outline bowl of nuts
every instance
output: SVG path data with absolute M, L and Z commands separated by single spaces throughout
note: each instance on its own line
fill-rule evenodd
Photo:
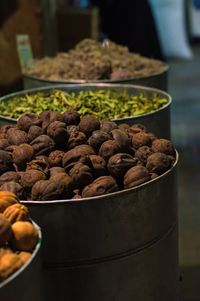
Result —
M 140 124 L 120 124 L 108 119 L 101 120 L 93 115 L 82 116 L 75 110 L 69 109 L 61 113 L 50 110 L 44 111 L 39 114 L 28 113 L 21 116 L 18 120 L 16 125 L 5 125 L 0 128 L 0 190 L 8 190 L 15 193 L 28 208 L 33 218 L 43 230 L 43 260 L 47 281 L 49 295 L 47 300 L 55 300 L 58 286 L 61 300 L 65 300 L 75 293 L 77 278 L 88 285 L 80 286 L 86 296 L 90 293 L 87 289 L 92 285 L 100 291 L 108 284 L 101 285 L 101 279 L 91 276 L 88 270 L 88 265 L 95 274 L 96 263 L 115 262 L 132 254 L 141 253 L 130 265 L 133 272 L 137 264 L 147 260 L 152 263 L 156 261 L 162 271 L 155 269 L 154 286 L 161 279 L 167 278 L 174 283 L 176 277 L 177 261 L 177 240 L 176 231 L 177 215 L 176 172 L 178 160 L 178 154 L 172 142 L 165 138 L 159 137 Z M 131 283 L 127 273 L 126 280 L 127 291 L 133 295 L 138 286 Z M 143 272 L 140 276 L 148 283 L 148 267 L 142 266 Z M 115 265 L 105 277 L 111 279 L 112 275 L 120 272 Z M 115 294 L 120 274 L 112 286 L 112 293 Z M 167 249 L 166 245 L 170 245 L 170 257 L 165 253 Z M 151 293 L 150 287 L 148 291 L 154 301 L 156 295 Z M 72 300 L 81 300 L 83 293 Z M 168 287 L 164 286 L 162 294 Z M 143 255 L 140 250 L 146 250 Z M 81 272 L 82 278 L 78 278 Z
M 170 95 L 163 91 L 152 88 L 139 86 L 114 84 L 101 84 L 63 85 L 52 86 L 27 90 L 0 97 L 0 124 L 16 124 L 17 120 L 24 114 L 29 113 L 40 114 L 44 111 L 52 110 L 62 114 L 69 109 L 75 109 L 81 116 L 92 115 L 99 119 L 113 119 L 117 124 L 126 123 L 131 124 L 140 123 L 146 126 L 148 130 L 164 138 L 170 139 L 170 113 L 171 99 Z
M 11 301 L 18 300 L 22 301 L 29 300 L 42 300 L 42 289 L 40 280 L 41 276 L 40 263 L 41 263 L 39 253 L 40 253 L 41 237 L 40 229 L 30 218 L 29 211 L 27 207 L 20 203 L 16 195 L 8 191 L 0 191 L 0 293 L 2 300 L 7 300 Z M 30 278 L 32 283 L 30 285 Z

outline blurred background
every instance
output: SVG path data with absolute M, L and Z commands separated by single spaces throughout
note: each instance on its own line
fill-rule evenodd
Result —
M 199 284 L 200 272 L 200 240 L 199 236 L 200 224 L 200 193 L 199 189 L 200 177 L 200 133 L 199 129 L 200 101 L 200 0 L 151 0 L 147 1 L 139 0 L 28 0 L 0 0 L 0 95 L 23 89 L 22 70 L 19 54 L 21 55 L 18 35 L 27 34 L 29 39 L 28 50 L 29 58 L 40 58 L 44 56 L 53 56 L 58 52 L 63 52 L 69 50 L 84 38 L 91 38 L 99 40 L 109 39 L 120 44 L 128 46 L 131 51 L 136 52 L 151 58 L 155 58 L 165 61 L 169 64 L 168 92 L 172 95 L 173 101 L 171 110 L 172 130 L 172 139 L 180 153 L 180 159 L 178 181 L 179 205 L 179 235 L 180 275 L 182 301 L 195 301 L 200 300 L 200 288 Z

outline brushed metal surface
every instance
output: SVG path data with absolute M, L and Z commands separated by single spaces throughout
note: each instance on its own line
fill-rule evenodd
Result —
M 52 80 L 48 80 L 42 79 L 38 77 L 24 74 L 23 77 L 24 89 L 36 88 L 41 87 L 52 85 L 61 84 L 86 84 L 90 83 L 95 84 L 103 83 L 114 84 L 126 84 L 139 85 L 151 87 L 160 89 L 166 91 L 168 90 L 168 75 L 169 67 L 166 63 L 165 66 L 162 71 L 156 74 L 139 78 L 124 79 L 114 80 L 99 80 L 95 81 L 79 80 L 58 80 L 60 81 Z
M 29 209 L 32 217 L 40 226 L 43 230 L 43 260 L 47 263 L 67 263 L 65 264 L 87 263 L 88 261 L 111 256 L 117 256 L 122 253 L 129 252 L 139 248 L 146 244 L 150 243 L 165 233 L 170 226 L 177 220 L 177 202 L 176 179 L 176 171 L 178 159 L 178 154 L 174 165 L 171 169 L 161 176 L 137 187 L 97 197 L 87 198 L 76 200 L 34 201 L 22 201 Z
M 80 265 L 69 267 L 65 266 L 55 267 L 47 266 L 45 271 L 47 283 L 47 293 L 46 300 L 51 301 L 57 300 L 60 301 L 112 301 L 166 301 L 179 301 L 179 285 L 178 281 L 179 275 L 178 260 L 177 237 L 177 232 L 176 225 L 172 225 L 170 229 L 159 240 L 137 252 L 120 257 L 97 263 L 85 265 Z

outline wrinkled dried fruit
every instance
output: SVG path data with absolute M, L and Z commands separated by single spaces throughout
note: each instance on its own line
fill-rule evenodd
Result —
M 108 161 L 108 169 L 111 175 L 115 178 L 122 178 L 127 171 L 128 170 L 132 167 L 137 165 L 138 160 L 130 155 L 125 153 L 118 153 L 111 157 Z
M 146 132 L 146 127 L 143 125 L 139 124 L 136 124 L 132 125 L 129 129 L 129 133 L 131 136 L 137 133 L 142 132 Z
M 167 155 L 174 156 L 175 154 L 175 150 L 173 145 L 171 141 L 166 139 L 155 139 L 152 143 L 152 149 L 154 152 L 158 152 L 163 153 Z
M 80 115 L 77 111 L 73 110 L 66 110 L 61 116 L 61 120 L 67 125 L 78 125 L 80 121 Z
M 101 130 L 105 132 L 109 133 L 113 130 L 118 128 L 117 124 L 115 122 L 105 119 L 103 119 L 100 123 L 100 130 Z
M 18 254 L 18 255 L 22 261 L 24 265 L 29 259 L 30 259 L 32 254 L 28 252 L 22 251 Z
M 9 206 L 13 204 L 15 204 L 19 202 L 18 198 L 17 197 L 14 193 L 7 191 L 0 191 L 0 213 L 4 213 L 2 212 Z
M 92 172 L 94 176 L 94 178 L 95 178 L 107 175 L 107 169 L 106 162 L 101 156 L 95 155 L 90 155 L 89 158 L 91 160 L 92 168 Z
M 54 140 L 49 137 L 50 136 L 44 135 L 42 135 L 33 140 L 30 144 L 33 148 L 36 155 L 36 156 L 43 155 L 47 155 L 52 151 L 54 150 L 56 145 L 55 144 Z
M 40 180 L 46 180 L 46 176 L 44 172 L 36 169 L 29 169 L 25 171 L 21 178 L 21 184 L 25 190 L 29 192 L 35 183 L 39 181 Z
M 0 187 L 3 183 L 12 181 L 16 182 L 19 182 L 21 178 L 20 174 L 14 171 L 11 171 L 3 173 L 0 177 Z
M 24 190 L 22 186 L 18 183 L 11 181 L 9 182 L 5 182 L 5 183 L 1 185 L 0 190 L 1 191 L 8 191 L 13 193 L 20 199 L 24 199 Z
M 40 180 L 33 185 L 31 192 L 31 199 L 36 201 L 40 201 L 53 200 L 59 199 L 63 192 L 61 189 L 61 192 L 58 186 L 57 188 L 57 184 L 53 181 L 49 180 Z
M 93 180 L 92 171 L 90 167 L 79 162 L 77 163 L 76 163 L 70 171 L 69 174 L 71 176 L 73 183 L 74 188 L 77 188 L 81 190 L 87 185 L 91 183 Z
M 11 205 L 7 208 L 6 209 L 3 213 L 4 217 L 12 224 L 18 221 L 28 221 L 30 220 L 28 208 L 23 205 L 19 203 Z
M 59 150 L 54 150 L 56 151 L 51 152 L 48 158 L 49 166 L 51 167 L 58 166 L 56 167 L 61 166 L 62 166 L 62 160 L 65 153 L 64 152 Z
M 108 140 L 104 142 L 101 146 L 99 150 L 99 155 L 105 159 L 106 162 L 111 156 L 112 156 L 120 151 L 120 149 L 116 141 L 114 140 Z
M 53 167 L 49 169 L 50 175 L 50 177 L 57 173 L 65 173 L 65 169 L 61 167 L 56 167 L 58 166 L 54 167 Z
M 115 129 L 111 131 L 112 136 L 113 138 L 116 142 L 119 148 L 120 152 L 128 152 L 130 147 L 130 142 L 131 142 L 127 134 L 124 132 L 118 129 Z
M 153 154 L 148 157 L 146 166 L 149 171 L 149 172 L 158 174 L 159 175 L 160 175 L 169 169 L 171 165 L 171 161 L 169 157 L 166 154 L 157 152 Z
M 69 137 L 68 142 L 68 149 L 71 149 L 79 145 L 85 144 L 87 142 L 87 138 L 85 134 L 83 132 L 79 131 L 72 131 Z
M 104 131 L 100 130 L 95 130 L 97 131 L 94 131 L 88 140 L 88 144 L 92 147 L 97 151 L 98 151 L 101 146 L 105 141 L 110 140 L 111 140 L 111 136 L 110 133 L 108 133 Z
M 87 115 L 89 116 L 83 116 L 80 121 L 79 126 L 79 130 L 85 133 L 85 134 L 88 138 L 92 133 L 94 131 L 99 129 L 100 128 L 100 124 L 99 120 L 95 117 L 91 115 Z
M 40 121 L 37 115 L 30 113 L 26 113 L 28 114 L 24 114 L 18 119 L 17 123 L 17 127 L 21 130 L 27 132 L 28 132 L 29 128 L 33 125 L 36 125 L 40 123 Z
M 0 139 L 0 150 L 5 150 L 9 145 L 9 144 L 8 140 L 4 138 L 5 139 Z
M 50 124 L 51 123 L 58 120 L 58 121 L 61 120 L 61 114 L 57 113 L 59 112 L 52 111 L 48 110 L 50 111 L 45 111 L 40 114 L 40 116 L 39 116 L 42 122 L 42 127 L 45 131 Z
M 147 159 L 153 152 L 151 148 L 147 146 L 143 146 L 139 148 L 138 148 L 135 153 L 135 157 L 137 157 L 142 163 L 146 165 Z
M 50 123 L 47 129 L 47 135 L 53 139 L 59 147 L 66 148 L 69 136 L 68 132 L 67 132 L 65 123 L 59 121 L 55 121 L 51 123 Z
M 23 264 L 23 262 L 18 254 L 12 252 L 8 252 L 3 255 L 0 260 L 0 281 L 2 281 L 9 277 L 11 275 L 19 269 L 20 269 Z
M 32 146 L 28 144 L 22 144 L 18 146 L 16 146 L 16 147 L 13 151 L 12 155 L 13 159 L 13 161 L 18 170 L 25 170 L 26 168 L 27 163 L 32 160 L 32 159 L 34 155 L 34 150 Z
M 88 145 L 82 145 L 78 146 L 73 149 L 66 152 L 63 158 L 62 163 L 63 166 L 68 173 L 75 163 L 80 162 L 87 165 L 90 164 L 91 164 L 89 157 L 91 155 L 95 154 L 95 153 L 92 147 Z
M 72 194 L 72 179 L 68 174 L 64 173 L 57 173 L 53 175 L 52 175 L 50 179 L 50 181 L 54 181 L 57 186 L 57 187 L 60 192 L 60 197 L 69 198 L 71 198 Z
M 0 214 L 0 246 L 5 245 L 6 242 L 8 242 L 11 236 L 12 231 L 11 230 L 11 225 L 9 221 L 2 215 L 4 214 Z
M 11 124 L 7 124 L 0 127 L 0 133 L 1 139 L 4 138 L 6 138 L 6 135 L 9 129 L 14 128 L 15 128 L 15 126 Z
M 110 176 L 102 176 L 93 181 L 92 183 L 84 188 L 82 193 L 82 197 L 89 197 L 98 196 L 114 192 L 118 191 L 118 186 L 115 180 L 115 179 Z
M 79 131 L 78 126 L 72 125 L 68 126 L 66 127 L 68 128 L 66 128 L 69 135 L 71 135 L 73 133 L 78 131 L 78 129 Z
M 150 180 L 150 175 L 147 169 L 143 166 L 138 165 L 129 169 L 126 173 L 124 177 L 124 186 L 125 188 L 129 188 L 137 186 L 146 182 Z
M 26 170 L 33 169 L 41 171 L 45 173 L 45 175 L 48 175 L 49 170 L 49 166 L 48 157 L 44 156 L 36 156 L 34 160 L 30 161 L 27 165 L 27 166 Z
M 12 128 L 8 130 L 7 134 L 7 138 L 10 145 L 18 145 L 26 143 L 28 144 L 29 142 L 28 134 L 25 131 L 19 130 L 15 128 Z
M 143 133 L 142 131 L 137 133 L 132 136 L 132 144 L 135 149 L 137 149 L 143 146 L 151 146 L 151 140 L 148 134 L 144 132 Z
M 28 135 L 29 141 L 31 141 L 40 136 L 45 134 L 45 132 L 41 127 L 34 125 L 30 127 L 28 131 Z
M 38 232 L 35 226 L 31 223 L 27 221 L 17 221 L 19 222 L 15 222 L 12 226 L 12 232 L 11 243 L 14 248 L 21 251 L 30 251 L 36 246 L 38 239 Z
M 9 171 L 13 170 L 13 165 L 12 158 L 9 153 L 3 150 L 0 150 L 0 175 L 1 175 L 6 172 Z

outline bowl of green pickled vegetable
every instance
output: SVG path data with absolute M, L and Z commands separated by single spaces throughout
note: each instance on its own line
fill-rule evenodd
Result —
M 102 119 L 108 118 L 114 120 L 117 124 L 126 123 L 130 125 L 135 124 L 143 124 L 151 131 L 157 135 L 166 138 L 170 138 L 170 110 L 171 98 L 169 94 L 163 91 L 157 89 L 146 87 L 130 85 L 112 84 L 100 84 L 55 85 L 41 88 L 30 89 L 18 92 L 7 95 L 0 98 L 0 124 L 14 124 L 22 114 L 31 113 L 39 114 L 44 111 L 48 110 L 52 110 L 60 112 L 64 112 L 68 109 L 76 109 L 82 116 L 90 114 Z

